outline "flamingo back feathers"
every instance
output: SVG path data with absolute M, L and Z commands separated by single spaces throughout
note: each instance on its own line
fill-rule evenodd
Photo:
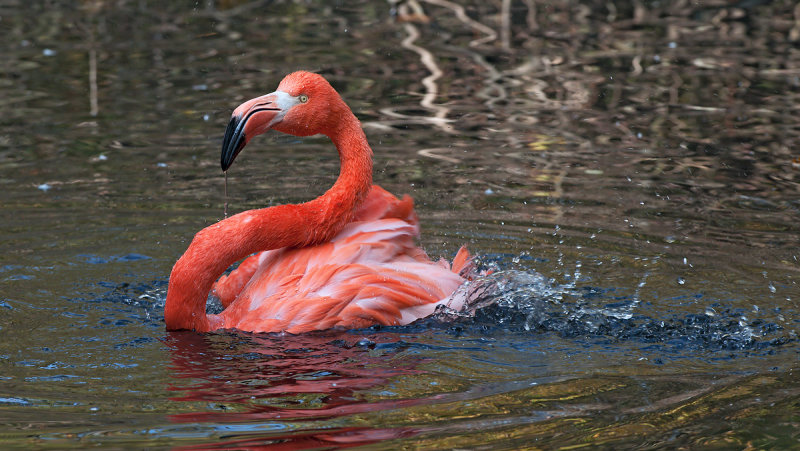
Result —
M 388 325 L 406 324 L 429 314 L 463 283 L 471 267 L 469 253 L 463 247 L 458 253 L 452 267 L 444 260 L 434 264 L 414 242 L 419 233 L 419 225 L 410 197 L 397 198 L 379 187 L 374 186 L 350 223 L 330 241 L 316 246 L 265 251 L 243 261 L 236 270 L 216 283 L 214 291 L 227 308 L 217 318 L 221 327 L 252 331 L 285 331 L 296 333 L 339 326 L 349 328 L 365 327 L 377 323 Z

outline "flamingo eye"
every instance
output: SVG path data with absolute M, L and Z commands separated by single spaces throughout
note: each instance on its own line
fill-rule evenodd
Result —
M 306 103 L 309 99 L 307 95 L 303 94 L 302 94 L 298 96 L 298 100 L 302 103 Z

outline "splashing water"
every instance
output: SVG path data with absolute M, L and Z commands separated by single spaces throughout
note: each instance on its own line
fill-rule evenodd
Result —
M 504 311 L 509 314 L 497 317 L 497 324 L 518 323 L 521 315 L 525 317 L 522 321 L 524 330 L 529 330 L 545 316 L 549 307 L 563 306 L 561 301 L 564 290 L 560 287 L 554 286 L 552 282 L 539 273 L 514 270 L 507 270 L 492 273 L 465 283 L 454 293 L 446 306 L 440 306 L 434 314 L 438 320 L 449 321 L 461 318 L 473 318 L 484 309 L 490 307 Z M 464 303 L 460 310 L 455 310 L 447 306 Z
M 758 318 L 750 319 L 741 311 L 714 304 L 718 309 L 695 314 L 672 315 L 663 319 L 637 314 L 635 309 L 640 303 L 638 288 L 633 296 L 605 304 L 606 290 L 598 288 L 575 286 L 576 277 L 566 284 L 558 284 L 553 280 L 533 271 L 505 270 L 485 275 L 464 284 L 453 295 L 448 305 L 455 305 L 465 299 L 463 308 L 456 310 L 441 305 L 433 315 L 436 320 L 442 322 L 456 322 L 463 326 L 483 326 L 490 332 L 499 328 L 515 332 L 552 332 L 566 338 L 575 337 L 603 340 L 626 341 L 673 346 L 677 349 L 688 347 L 710 350 L 754 350 L 777 346 L 797 340 L 796 334 L 775 323 Z M 639 284 L 641 288 L 647 277 L 646 273 Z M 581 272 L 578 264 L 575 275 Z

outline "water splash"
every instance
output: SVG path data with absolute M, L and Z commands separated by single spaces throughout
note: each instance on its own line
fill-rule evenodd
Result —
M 434 314 L 435 318 L 441 321 L 448 321 L 474 317 L 483 310 L 492 306 L 508 314 L 496 317 L 498 325 L 521 323 L 524 330 L 530 330 L 555 307 L 561 305 L 561 298 L 566 288 L 555 286 L 553 281 L 538 273 L 512 270 L 494 272 L 463 284 L 451 297 L 451 301 L 439 307 Z M 454 310 L 448 306 L 462 304 L 462 309 Z
M 473 328 L 478 326 L 490 334 L 502 330 L 519 333 L 537 332 L 544 333 L 551 332 L 566 338 L 579 338 L 607 342 L 619 342 L 626 341 L 668 346 L 676 350 L 701 349 L 712 351 L 725 350 L 756 350 L 779 346 L 797 339 L 795 331 L 787 331 L 779 324 L 760 318 L 750 318 L 743 310 L 729 308 L 717 303 L 704 307 L 704 313 L 669 314 L 662 318 L 654 318 L 635 312 L 641 302 L 638 288 L 633 296 L 621 297 L 608 295 L 615 290 L 592 287 L 579 287 L 575 285 L 576 277 L 564 285 L 533 271 L 504 270 L 480 277 L 463 285 L 454 294 L 449 306 L 464 302 L 464 307 L 458 310 L 441 305 L 433 315 L 436 320 L 445 323 L 458 323 L 460 327 Z M 648 275 L 644 274 L 639 284 L 639 288 L 644 284 Z M 574 274 L 580 276 L 580 264 Z

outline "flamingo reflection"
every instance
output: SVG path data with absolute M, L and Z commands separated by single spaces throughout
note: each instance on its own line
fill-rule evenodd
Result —
M 414 368 L 421 362 L 422 358 L 388 356 L 374 348 L 403 349 L 398 337 L 387 334 L 377 334 L 367 337 L 345 332 L 328 331 L 301 335 L 229 334 L 199 334 L 192 332 L 171 332 L 165 340 L 171 351 L 172 373 L 177 380 L 167 388 L 177 393 L 171 400 L 195 403 L 189 407 L 196 410 L 199 402 L 203 410 L 180 413 L 169 416 L 173 422 L 184 423 L 245 424 L 253 427 L 234 428 L 242 433 L 239 438 L 198 447 L 204 449 L 217 447 L 295 449 L 324 446 L 331 447 L 359 446 L 384 440 L 414 435 L 418 432 L 413 428 L 319 427 L 322 421 L 370 412 L 441 402 L 442 395 L 406 399 L 390 392 L 392 380 L 400 376 L 417 375 L 425 371 Z M 264 422 L 288 425 L 266 433 L 258 424 Z M 229 429 L 225 436 L 232 437 Z

